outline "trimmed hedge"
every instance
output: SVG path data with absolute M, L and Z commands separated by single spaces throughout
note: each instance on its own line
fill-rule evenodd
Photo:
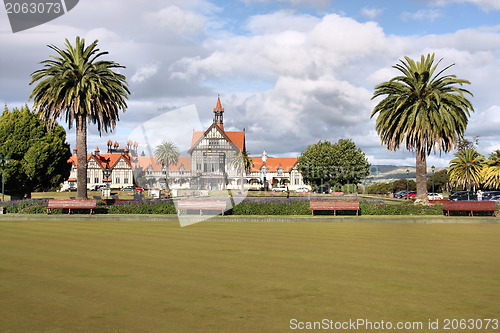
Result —
M 312 213 L 309 209 L 309 200 L 301 198 L 281 199 L 273 199 L 247 198 L 233 208 L 232 211 L 232 215 L 309 215 Z
M 311 215 L 308 198 L 247 198 L 230 210 L 225 214 L 243 215 Z M 169 199 L 156 199 L 154 200 L 140 200 L 122 201 L 112 205 L 106 206 L 99 200 L 95 214 L 176 214 L 176 208 L 173 200 Z M 360 215 L 443 215 L 443 206 L 438 204 L 429 206 L 406 203 L 386 204 L 382 200 L 374 198 L 360 200 Z M 46 213 L 46 206 L 48 203 L 48 199 L 28 199 L 24 200 L 9 201 L 2 204 L 6 209 L 6 213 L 31 214 L 42 214 Z M 352 215 L 351 211 L 338 211 L 337 215 Z M 332 212 L 324 211 L 319 211 L 314 215 L 332 214 Z M 53 209 L 52 214 L 63 213 L 62 209 Z
M 107 213 L 112 214 L 176 214 L 176 209 L 174 204 L 172 200 L 168 199 L 168 200 L 157 199 L 155 200 L 124 201 L 122 201 L 117 203 L 103 208 L 103 209 L 107 209 Z

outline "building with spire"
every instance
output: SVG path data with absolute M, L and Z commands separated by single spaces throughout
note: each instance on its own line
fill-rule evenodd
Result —
M 213 121 L 206 131 L 193 131 L 190 149 L 188 151 L 189 156 L 180 156 L 177 164 L 169 166 L 168 174 L 169 188 L 174 189 L 219 190 L 228 188 L 240 189 L 242 180 L 246 189 L 270 189 L 286 185 L 290 190 L 301 187 L 305 187 L 302 176 L 297 168 L 297 158 L 291 158 L 271 157 L 264 151 L 261 157 L 251 157 L 253 165 L 249 173 L 244 173 L 237 167 L 238 161 L 246 150 L 245 130 L 241 131 L 225 131 L 224 126 L 224 111 L 219 96 L 213 112 Z M 93 153 L 87 155 L 88 166 L 87 175 L 87 187 L 91 189 L 102 185 L 105 181 L 109 182 L 111 188 L 121 188 L 135 185 L 153 188 L 165 188 L 165 184 L 167 171 L 165 166 L 158 164 L 154 156 L 138 155 L 138 143 L 128 140 L 124 148 L 120 148 L 119 142 L 108 140 L 107 144 L 107 154 L 102 154 L 97 147 Z M 63 189 L 76 188 L 76 146 L 74 154 L 68 162 L 72 163 L 72 169 L 70 179 L 63 184 Z M 103 171 L 107 169 L 111 171 L 111 176 L 105 180 Z
M 241 178 L 239 173 L 233 162 L 238 158 L 241 158 L 241 153 L 246 150 L 245 141 L 245 131 L 225 131 L 223 121 L 224 108 L 222 108 L 220 97 L 218 97 L 217 104 L 213 111 L 214 115 L 213 123 L 206 131 L 202 132 L 194 131 L 192 135 L 192 140 L 191 147 L 188 152 L 191 157 L 191 186 L 200 189 L 214 190 L 217 189 L 224 189 L 228 186 L 237 186 Z

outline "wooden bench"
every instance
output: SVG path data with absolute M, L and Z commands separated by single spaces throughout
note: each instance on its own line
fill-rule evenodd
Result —
M 310 200 L 310 209 L 313 216 L 315 210 L 334 210 L 334 216 L 336 216 L 336 211 L 340 210 L 341 211 L 352 211 L 350 210 L 356 211 L 356 215 L 357 217 L 360 210 L 359 205 L 359 201 L 351 201 L 329 200 Z
M 187 200 L 181 200 L 177 201 L 177 208 L 179 216 L 182 210 L 199 210 L 202 216 L 204 210 L 220 210 L 223 216 L 226 209 L 226 201 L 222 200 L 197 200 L 189 199 Z
M 52 199 L 54 200 L 49 200 L 47 207 L 47 214 L 49 214 L 50 209 L 68 209 L 68 214 L 70 214 L 72 209 L 89 209 L 91 215 L 96 207 L 97 200 L 83 200 L 79 199 L 73 200 L 58 200 Z
M 497 210 L 495 201 L 451 201 L 447 200 L 442 202 L 444 211 L 446 211 L 446 216 L 450 216 L 450 211 L 467 211 L 470 216 L 473 216 L 474 212 L 485 211 L 492 212 L 492 216 L 496 216 L 496 212 Z

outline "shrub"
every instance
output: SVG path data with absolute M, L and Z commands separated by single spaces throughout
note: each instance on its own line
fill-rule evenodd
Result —
M 176 214 L 176 209 L 174 204 L 172 200 L 167 200 L 158 199 L 154 200 L 127 201 L 119 202 L 113 205 L 107 207 L 107 212 L 110 214 Z
M 1 205 L 6 208 L 6 213 L 32 214 L 37 214 L 46 213 L 46 207 L 48 203 L 48 199 L 27 199 L 23 200 L 17 200 L 7 201 Z
M 232 209 L 232 214 L 235 215 L 310 215 L 311 213 L 309 209 L 309 200 L 301 198 L 288 198 L 290 199 L 282 198 L 246 198 Z
M 443 215 L 443 206 L 438 204 L 434 205 L 415 205 L 411 203 L 391 204 L 375 203 L 360 202 L 361 215 Z

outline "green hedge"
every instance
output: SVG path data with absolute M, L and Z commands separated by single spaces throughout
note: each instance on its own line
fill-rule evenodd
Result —
M 443 206 L 438 204 L 434 205 L 415 205 L 412 203 L 388 204 L 378 203 L 365 203 L 361 202 L 360 207 L 361 215 L 443 215 Z
M 235 215 L 309 215 L 312 213 L 309 209 L 309 201 L 306 199 L 245 199 L 232 209 L 232 214 Z
M 107 213 L 112 214 L 176 214 L 176 209 L 174 204 L 172 200 L 144 200 L 142 201 L 125 201 L 116 203 L 116 204 L 105 207 L 102 207 L 107 209 Z
M 311 215 L 309 208 L 309 199 L 305 198 L 247 198 L 230 210 L 225 214 L 242 215 Z M 360 202 L 360 215 L 443 215 L 443 205 L 433 205 L 427 206 L 408 203 L 387 204 L 380 200 L 374 199 L 362 199 Z M 175 203 L 171 200 L 159 200 L 126 201 L 106 206 L 100 201 L 96 210 L 96 214 L 176 214 Z M 6 209 L 6 213 L 31 214 L 42 214 L 46 212 L 47 199 L 29 199 L 27 200 L 9 201 L 2 204 Z M 317 211 L 314 215 L 329 215 L 333 212 L 325 211 Z M 337 215 L 352 215 L 354 212 L 344 211 L 339 211 Z M 55 214 L 64 212 L 60 209 L 54 209 L 51 213 Z M 465 215 L 458 213 L 454 215 Z M 84 213 L 88 213 L 87 209 Z

